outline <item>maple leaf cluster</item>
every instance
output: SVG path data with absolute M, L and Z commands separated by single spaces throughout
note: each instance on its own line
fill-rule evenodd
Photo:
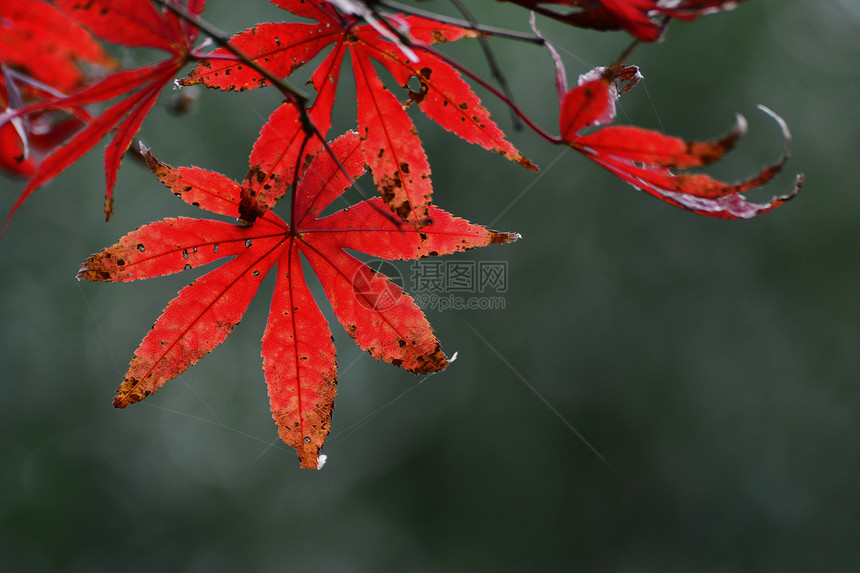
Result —
M 328 46 L 331 50 L 309 80 L 318 95 L 307 113 L 324 138 L 331 126 L 331 114 L 343 59 L 349 52 L 356 89 L 358 130 L 364 140 L 363 155 L 384 201 L 403 219 L 419 225 L 426 221 L 432 193 L 429 163 L 413 122 L 396 96 L 384 86 L 371 61 L 375 61 L 384 67 L 418 107 L 432 120 L 465 140 L 496 152 L 531 169 L 537 169 L 508 142 L 470 87 L 453 67 L 425 48 L 439 42 L 452 42 L 465 37 L 476 37 L 478 32 L 413 16 L 399 17 L 399 24 L 409 31 L 411 42 L 416 49 L 410 56 L 380 34 L 376 27 L 362 23 L 356 16 L 338 13 L 330 3 L 295 0 L 275 0 L 276 4 L 294 14 L 315 20 L 315 24 L 287 23 L 262 24 L 235 36 L 230 43 L 279 77 L 287 77 Z M 223 90 L 243 91 L 267 85 L 266 79 L 243 63 L 224 59 L 200 64 L 181 85 L 201 84 Z M 272 117 L 265 130 L 274 131 L 284 143 L 278 151 L 285 170 L 278 176 L 290 180 L 303 133 L 295 105 L 286 102 Z M 256 194 L 252 205 L 241 215 L 251 221 L 272 206 L 269 194 L 264 191 Z M 267 170 L 268 165 L 252 164 L 249 178 Z M 413 78 L 420 82 L 419 92 L 411 92 L 407 87 Z M 223 48 L 214 51 L 214 56 L 225 56 L 229 53 Z
M 545 140 L 573 148 L 628 183 L 668 203 L 705 216 L 748 219 L 783 204 L 799 190 L 762 204 L 747 202 L 742 193 L 770 182 L 786 162 L 790 137 L 784 122 L 770 111 L 783 130 L 786 146 L 781 158 L 745 182 L 725 183 L 699 173 L 677 173 L 709 164 L 729 151 L 747 127 L 740 115 L 734 129 L 716 141 L 687 141 L 644 128 L 614 125 L 616 99 L 641 78 L 637 68 L 619 63 L 582 74 L 576 87 L 568 90 L 558 57 L 559 136 L 546 134 L 506 95 L 438 51 L 438 44 L 493 35 L 491 29 L 426 14 L 390 14 L 359 0 L 272 0 L 276 5 L 305 22 L 261 23 L 228 39 L 220 37 L 201 17 L 205 0 L 3 0 L 0 11 L 0 168 L 27 180 L 5 223 L 35 191 L 109 136 L 104 155 L 106 179 L 104 213 L 110 219 L 117 173 L 123 158 L 165 85 L 200 86 L 235 93 L 274 85 L 286 100 L 268 117 L 249 155 L 249 169 L 241 183 L 199 167 L 170 167 L 144 148 L 139 152 L 158 179 L 182 201 L 233 221 L 173 217 L 141 227 L 85 261 L 76 276 L 91 281 L 125 282 L 176 273 L 222 259 L 222 264 L 186 286 L 166 308 L 135 352 L 113 405 L 124 408 L 158 390 L 224 341 L 241 318 L 269 271 L 277 276 L 262 345 L 263 367 L 273 416 L 283 441 L 296 449 L 303 467 L 320 468 L 320 451 L 330 429 L 338 369 L 330 330 L 303 277 L 303 259 L 318 277 L 336 318 L 358 345 L 376 358 L 417 374 L 442 371 L 449 363 L 424 314 L 400 287 L 347 252 L 356 251 L 385 260 L 407 260 L 515 241 L 520 235 L 493 231 L 456 217 L 434 205 L 429 161 L 410 113 L 413 107 L 456 136 L 534 171 L 538 168 L 511 144 L 473 90 L 469 79 L 501 98 Z M 739 1 L 717 0 L 507 0 L 572 25 L 605 30 L 625 29 L 638 41 L 661 40 L 670 19 L 687 20 L 736 7 Z M 337 89 L 347 55 L 356 94 L 356 128 L 329 141 Z M 156 50 L 167 57 L 148 65 L 122 70 L 102 43 Z M 323 217 L 322 213 L 368 170 L 380 194 Z M 310 75 L 313 99 L 288 84 L 294 73 L 314 59 L 320 62 Z M 220 45 L 212 51 L 193 46 L 202 30 Z M 283 198 L 289 198 L 289 217 L 283 220 L 271 210 Z M 197 64 L 185 77 L 176 78 L 187 64 Z M 551 46 L 533 27 L 536 42 Z
M 109 219 L 112 213 L 113 191 L 122 158 L 165 84 L 171 83 L 177 72 L 189 61 L 198 31 L 169 11 L 156 8 L 150 1 L 130 0 L 54 0 L 53 4 L 35 0 L 10 0 L 0 12 L 0 18 L 8 18 L 14 24 L 10 29 L 18 29 L 18 21 L 33 12 L 37 23 L 41 18 L 65 20 L 55 31 L 59 34 L 54 40 L 59 49 L 45 49 L 49 57 L 56 57 L 59 51 L 67 67 L 87 58 L 94 42 L 88 32 L 108 42 L 135 48 L 152 48 L 168 53 L 170 59 L 138 68 L 114 72 L 66 95 L 61 94 L 23 108 L 32 111 L 57 110 L 72 111 L 88 105 L 123 97 L 94 118 L 87 117 L 86 125 L 67 141 L 53 149 L 34 169 L 25 188 L 12 208 L 9 218 L 37 188 L 60 173 L 90 150 L 109 132 L 116 131 L 104 154 L 106 179 L 105 216 Z M 28 34 L 17 44 L 22 53 L 40 56 L 41 37 L 37 34 Z M 200 14 L 205 0 L 194 0 L 186 6 L 191 14 Z M 39 68 L 51 65 L 43 57 L 30 60 L 30 67 Z M 14 5 L 23 5 L 26 9 L 19 12 L 14 11 Z M 6 61 L 5 54 L 1 61 L 6 65 L 14 65 L 15 61 Z M 52 85 L 62 92 L 63 85 Z M 70 35 L 64 34 L 69 28 L 74 32 Z M 11 13 L 2 13 L 11 6 Z

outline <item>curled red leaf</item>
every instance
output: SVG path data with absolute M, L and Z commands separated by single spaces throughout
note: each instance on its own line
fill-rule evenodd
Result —
M 707 165 L 723 156 L 747 130 L 746 120 L 738 114 L 736 125 L 727 135 L 715 141 L 688 141 L 654 131 L 630 126 L 605 126 L 591 133 L 582 133 L 587 127 L 603 125 L 612 121 L 620 82 L 630 78 L 632 68 L 621 69 L 599 69 L 581 78 L 581 83 L 565 95 L 561 103 L 560 120 L 561 138 L 572 147 L 633 186 L 675 206 L 703 215 L 728 219 L 750 218 L 773 209 L 794 197 L 802 185 L 802 176 L 798 174 L 793 191 L 763 204 L 749 202 L 741 194 L 770 182 L 781 170 L 788 158 L 791 138 L 787 125 L 780 117 L 764 106 L 759 107 L 778 122 L 784 137 L 784 149 L 778 160 L 747 180 L 733 183 L 724 183 L 704 174 L 679 174 L 674 171 Z

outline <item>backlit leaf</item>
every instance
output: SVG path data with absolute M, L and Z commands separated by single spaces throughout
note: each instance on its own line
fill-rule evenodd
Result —
M 330 144 L 331 154 L 323 151 L 311 158 L 298 183 L 289 224 L 268 210 L 250 226 L 200 219 L 168 219 L 143 226 L 87 260 L 79 269 L 78 278 L 96 281 L 121 282 L 171 274 L 225 258 L 227 262 L 192 282 L 170 303 L 137 349 L 114 402 L 118 408 L 137 402 L 177 376 L 222 342 L 238 323 L 267 273 L 275 268 L 276 284 L 262 345 L 263 363 L 273 416 L 283 441 L 296 449 L 303 467 L 318 468 L 320 451 L 331 424 L 337 369 L 330 331 L 305 282 L 300 259 L 305 257 L 322 285 L 336 317 L 356 343 L 374 357 L 418 374 L 444 370 L 448 362 L 423 312 L 400 287 L 346 251 L 358 251 L 389 260 L 448 254 L 494 243 L 514 242 L 519 235 L 492 231 L 453 216 L 437 207 L 429 207 L 431 222 L 420 230 L 392 216 L 380 198 L 366 200 L 321 218 L 320 214 L 364 172 L 363 140 L 352 131 Z M 171 168 L 144 151 L 144 155 L 161 182 L 187 203 L 225 215 L 238 216 L 243 195 L 241 186 L 221 175 L 197 168 Z
M 263 24 L 234 36 L 230 43 L 279 78 L 288 76 L 329 44 L 332 50 L 311 78 L 318 95 L 310 111 L 314 124 L 324 136 L 329 128 L 335 86 L 339 80 L 340 64 L 348 49 L 351 55 L 357 90 L 359 132 L 366 143 L 363 156 L 388 207 L 402 218 L 417 227 L 427 222 L 432 189 L 426 155 L 412 121 L 402 107 L 402 101 L 415 102 L 434 121 L 466 140 L 498 153 L 531 169 L 536 170 L 505 138 L 475 94 L 454 69 L 425 48 L 435 43 L 477 36 L 473 31 L 412 16 L 396 16 L 396 23 L 406 31 L 413 45 L 408 54 L 377 26 L 363 23 L 355 14 L 338 12 L 327 2 L 276 1 L 278 5 L 294 14 L 314 19 L 316 24 Z M 267 85 L 268 81 L 221 48 L 214 51 L 212 60 L 202 62 L 181 84 L 186 85 L 202 84 L 219 89 L 240 91 Z M 387 89 L 377 74 L 373 61 L 383 65 L 405 89 L 401 100 Z M 252 220 L 271 207 L 272 202 L 255 197 L 247 198 L 246 220 Z M 420 93 L 412 93 L 407 86 L 413 78 L 422 86 Z M 291 129 L 285 138 L 294 142 L 299 136 Z M 285 156 L 299 158 L 287 150 Z

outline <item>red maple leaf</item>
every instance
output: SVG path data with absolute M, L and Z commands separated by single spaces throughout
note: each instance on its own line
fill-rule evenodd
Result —
M 709 14 L 733 9 L 744 0 L 677 0 L 673 1 L 659 0 L 497 0 L 515 3 L 562 22 L 579 27 L 601 30 L 615 30 L 624 29 L 639 40 L 648 42 L 660 40 L 665 24 L 657 18 L 675 18 L 688 21 Z M 557 6 L 561 9 L 552 9 L 550 5 Z
M 360 17 L 341 13 L 325 1 L 275 0 L 276 4 L 294 14 L 315 20 L 315 24 L 285 23 L 261 24 L 233 37 L 230 44 L 278 77 L 287 77 L 329 45 L 333 48 L 312 75 L 310 82 L 317 94 L 308 116 L 324 137 L 331 124 L 331 112 L 343 58 L 349 50 L 355 80 L 359 132 L 364 142 L 363 154 L 386 204 L 403 219 L 420 226 L 427 218 L 432 191 L 429 165 L 423 147 L 405 107 L 413 102 L 439 125 L 463 138 L 536 170 L 506 139 L 476 95 L 453 67 L 431 51 L 423 49 L 435 43 L 477 36 L 474 31 L 415 17 L 392 16 L 391 21 L 408 35 L 414 54 L 378 31 L 380 27 L 362 23 Z M 219 59 L 203 62 L 181 83 L 185 85 L 202 84 L 219 89 L 241 91 L 267 85 L 267 81 L 244 63 L 225 59 L 229 52 L 219 48 L 214 53 Z M 288 103 L 271 117 L 271 124 L 263 129 L 281 142 L 276 153 L 283 169 L 278 176 L 289 183 L 304 135 L 297 111 Z M 263 191 L 249 198 L 241 214 L 245 220 L 252 221 L 274 205 L 277 198 Z M 382 83 L 371 61 L 381 64 L 406 91 L 407 103 L 403 104 Z M 260 170 L 270 172 L 252 159 L 248 182 Z M 416 82 L 415 91 L 409 89 L 410 80 Z M 271 155 L 273 147 L 268 145 L 264 147 Z
M 352 131 L 331 144 L 332 154 L 322 153 L 311 160 L 294 192 L 289 224 L 269 211 L 248 226 L 202 219 L 176 218 L 149 224 L 123 237 L 117 244 L 89 258 L 79 270 L 78 279 L 121 282 L 170 274 L 226 258 L 227 262 L 191 283 L 167 307 L 135 353 L 113 405 L 123 407 L 140 400 L 187 369 L 224 340 L 241 318 L 267 272 L 277 266 L 276 285 L 262 346 L 263 364 L 273 414 L 282 439 L 297 450 L 303 467 L 317 468 L 319 451 L 330 428 L 336 380 L 335 351 L 329 329 L 304 280 L 300 252 L 317 275 L 339 321 L 360 346 L 373 356 L 418 374 L 443 370 L 449 364 L 429 324 L 414 300 L 389 279 L 347 253 L 347 248 L 383 259 L 413 259 L 517 240 L 519 235 L 490 231 L 431 206 L 428 211 L 431 222 L 419 230 L 392 217 L 379 198 L 366 200 L 319 219 L 319 215 L 364 172 L 363 141 Z M 168 188 L 189 204 L 223 215 L 238 218 L 243 187 L 222 175 L 197 168 L 172 168 L 144 153 L 151 168 Z
M 560 120 L 561 140 L 633 186 L 669 203 L 698 214 L 727 219 L 750 218 L 773 209 L 794 197 L 801 187 L 802 176 L 798 174 L 794 190 L 790 194 L 774 197 L 769 203 L 759 204 L 747 202 L 742 193 L 766 184 L 780 172 L 788 157 L 790 137 L 787 126 L 780 118 L 762 106 L 779 123 L 785 138 L 785 148 L 779 160 L 743 182 L 723 183 L 703 174 L 677 174 L 672 171 L 704 166 L 722 157 L 746 131 L 746 121 L 739 115 L 735 128 L 718 141 L 687 141 L 650 130 L 629 126 L 606 126 L 592 133 L 582 134 L 586 127 L 608 124 L 615 118 L 615 99 L 631 85 L 621 86 L 624 81 L 638 82 L 638 71 L 634 66 L 621 69 L 599 67 L 580 77 L 579 85 L 566 93 L 561 102 Z
M 0 168 L 12 174 L 20 176 L 30 176 L 36 169 L 31 157 L 28 157 L 23 139 L 11 122 L 7 124 L 0 126 Z M 2 97 L 0 97 L 0 105 L 4 104 Z
M 16 211 L 37 188 L 60 173 L 91 149 L 111 130 L 116 131 L 105 152 L 106 191 L 105 216 L 110 219 L 117 173 L 124 154 L 165 84 L 171 83 L 175 75 L 193 56 L 192 45 L 199 31 L 165 8 L 157 8 L 148 0 L 55 0 L 56 5 L 67 12 L 69 16 L 96 36 L 110 42 L 137 48 L 152 48 L 169 53 L 170 59 L 134 69 L 118 71 L 67 96 L 53 98 L 24 108 L 29 112 L 51 109 L 74 110 L 89 104 L 105 102 L 121 96 L 126 96 L 91 120 L 88 125 L 42 160 L 13 206 L 6 220 L 7 224 Z M 178 5 L 187 3 L 187 10 L 195 16 L 202 11 L 205 0 L 170 0 Z M 71 34 L 86 33 L 82 28 L 70 26 Z
M 4 0 L 0 6 L 0 59 L 1 63 L 61 92 L 68 92 L 83 85 L 87 80 L 80 64 L 114 68 L 116 64 L 106 53 L 98 42 L 72 18 L 47 1 L 41 0 Z
M 0 108 L 7 113 L 15 112 L 33 99 L 56 96 L 86 84 L 85 68 L 112 69 L 116 64 L 93 37 L 70 17 L 52 4 L 42 0 L 4 0 L 0 6 Z M 43 151 L 69 135 L 69 126 L 79 128 L 81 122 L 39 114 L 26 119 L 18 117 L 10 121 L 0 120 L 0 167 L 16 175 L 29 176 L 35 173 L 38 159 L 32 155 L 33 148 Z

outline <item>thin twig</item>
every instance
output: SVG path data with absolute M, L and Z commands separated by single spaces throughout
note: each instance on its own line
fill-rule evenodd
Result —
M 491 75 L 495 78 L 503 92 L 511 101 L 514 101 L 513 94 L 507 81 L 503 74 L 487 39 L 483 36 L 479 36 L 477 39 L 486 59 L 491 71 Z M 463 3 L 459 0 L 450 0 L 453 4 L 473 26 L 477 24 L 473 15 Z M 511 110 L 510 112 L 513 129 L 517 131 L 522 131 L 522 123 L 518 116 Z
M 624 62 L 641 43 L 641 41 L 635 38 L 631 43 L 619 56 L 611 67 L 615 67 L 622 66 Z
M 487 35 L 541 45 L 543 40 L 531 35 L 519 32 L 495 27 L 476 24 L 475 23 L 438 14 L 401 4 L 393 0 L 379 0 L 377 4 L 392 10 L 417 16 L 442 23 L 472 30 Z
M 497 88 L 461 64 L 442 53 L 428 46 L 417 45 L 416 48 L 427 52 L 444 61 L 490 92 L 504 103 L 533 131 L 538 135 L 547 141 L 553 144 L 558 144 L 562 142 L 562 139 L 547 132 L 536 124 L 520 109 L 518 105 Z
M 556 70 L 555 79 L 558 99 L 560 103 L 567 91 L 567 80 L 565 68 L 562 59 L 553 45 L 548 41 L 544 37 L 537 27 L 536 18 L 536 14 L 533 10 L 530 14 L 530 25 L 535 35 L 544 39 L 544 44 L 549 52 L 554 64 Z
M 232 53 L 240 61 L 261 75 L 272 85 L 277 88 L 298 111 L 303 130 L 306 134 L 305 143 L 309 137 L 316 137 L 333 160 L 340 171 L 349 179 L 350 175 L 340 160 L 333 152 L 324 135 L 319 131 L 310 118 L 306 107 L 309 96 L 286 82 L 258 64 L 240 50 L 236 49 L 225 34 L 201 18 L 190 13 L 184 8 L 173 5 L 167 0 L 153 0 L 181 18 L 193 25 L 213 39 L 215 43 Z M 363 198 L 368 198 L 357 186 L 353 184 Z M 296 167 L 296 172 L 303 158 L 299 157 Z M 390 212 L 385 214 L 394 220 Z M 292 195 L 296 195 L 294 186 Z
M 285 97 L 299 109 L 303 127 L 307 133 L 314 133 L 316 129 L 308 117 L 305 107 L 310 97 L 304 92 L 294 87 L 282 79 L 276 76 L 231 44 L 228 37 L 222 32 L 201 18 L 188 12 L 184 7 L 174 5 L 168 0 L 153 0 L 158 4 L 169 10 L 184 20 L 193 25 L 213 39 L 219 46 L 234 54 L 237 58 L 264 78 L 283 93 Z

